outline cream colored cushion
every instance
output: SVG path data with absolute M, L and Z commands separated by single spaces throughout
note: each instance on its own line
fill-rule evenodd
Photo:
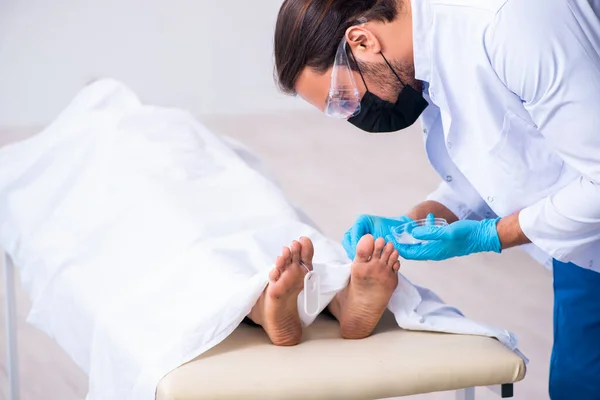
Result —
M 374 335 L 364 340 L 350 341 L 340 339 L 338 322 L 322 316 L 305 331 L 303 342 L 295 347 L 284 348 L 271 345 L 262 329 L 248 326 L 243 324 L 221 344 L 197 359 L 172 372 L 161 381 L 157 389 L 157 400 L 254 399 L 258 400 L 315 399 L 377 399 L 517 382 L 525 377 L 525 366 L 523 360 L 494 339 L 482 337 L 404 331 L 397 328 L 392 316 L 386 315 Z

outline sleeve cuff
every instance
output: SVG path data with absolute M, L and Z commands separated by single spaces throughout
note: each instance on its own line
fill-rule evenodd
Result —
M 565 263 L 571 263 L 569 247 L 569 241 L 564 238 L 560 238 L 559 230 L 554 227 L 557 222 L 558 213 L 552 211 L 552 206 L 550 201 L 546 199 L 522 210 L 519 214 L 519 221 L 520 227 L 524 234 L 533 244 L 558 261 Z M 555 221 L 552 225 L 549 221 Z

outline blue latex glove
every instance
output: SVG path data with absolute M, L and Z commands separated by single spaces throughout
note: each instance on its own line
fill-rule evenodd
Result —
M 492 252 L 501 253 L 501 245 L 496 226 L 499 219 L 476 221 L 467 220 L 459 221 L 443 227 L 433 226 L 425 226 L 413 228 L 412 236 L 420 240 L 427 240 L 427 243 L 415 244 L 397 244 L 391 235 L 385 239 L 393 242 L 401 257 L 407 260 L 432 261 L 440 261 L 456 257 L 460 257 L 483 252 Z M 432 220 L 433 216 L 429 214 L 428 219 Z
M 391 233 L 391 228 L 413 221 L 411 218 L 404 216 L 396 218 L 387 218 L 369 215 L 360 215 L 356 220 L 354 224 L 344 235 L 342 244 L 349 258 L 353 260 L 356 254 L 356 247 L 360 239 L 365 235 L 370 234 L 376 239 L 380 237 L 387 238 Z M 393 239 L 386 239 L 386 241 L 391 241 L 395 243 Z

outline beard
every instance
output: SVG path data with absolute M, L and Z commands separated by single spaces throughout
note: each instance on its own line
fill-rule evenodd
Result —
M 379 92 L 384 93 L 387 98 L 395 100 L 405 85 L 409 85 L 419 92 L 422 92 L 422 82 L 415 78 L 415 71 L 413 63 L 400 60 L 388 60 L 393 70 L 393 72 L 383 59 L 380 63 L 370 63 L 358 61 L 358 65 L 369 87 L 377 88 Z

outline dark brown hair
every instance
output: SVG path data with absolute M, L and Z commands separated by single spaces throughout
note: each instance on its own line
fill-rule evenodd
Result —
M 285 0 L 279 12 L 276 25 L 274 40 L 276 81 L 282 91 L 289 94 L 296 94 L 295 87 L 299 75 L 307 66 L 322 74 L 333 64 L 337 48 L 348 28 L 357 22 L 359 18 L 363 17 L 370 21 L 389 22 L 394 20 L 398 12 L 397 0 Z

